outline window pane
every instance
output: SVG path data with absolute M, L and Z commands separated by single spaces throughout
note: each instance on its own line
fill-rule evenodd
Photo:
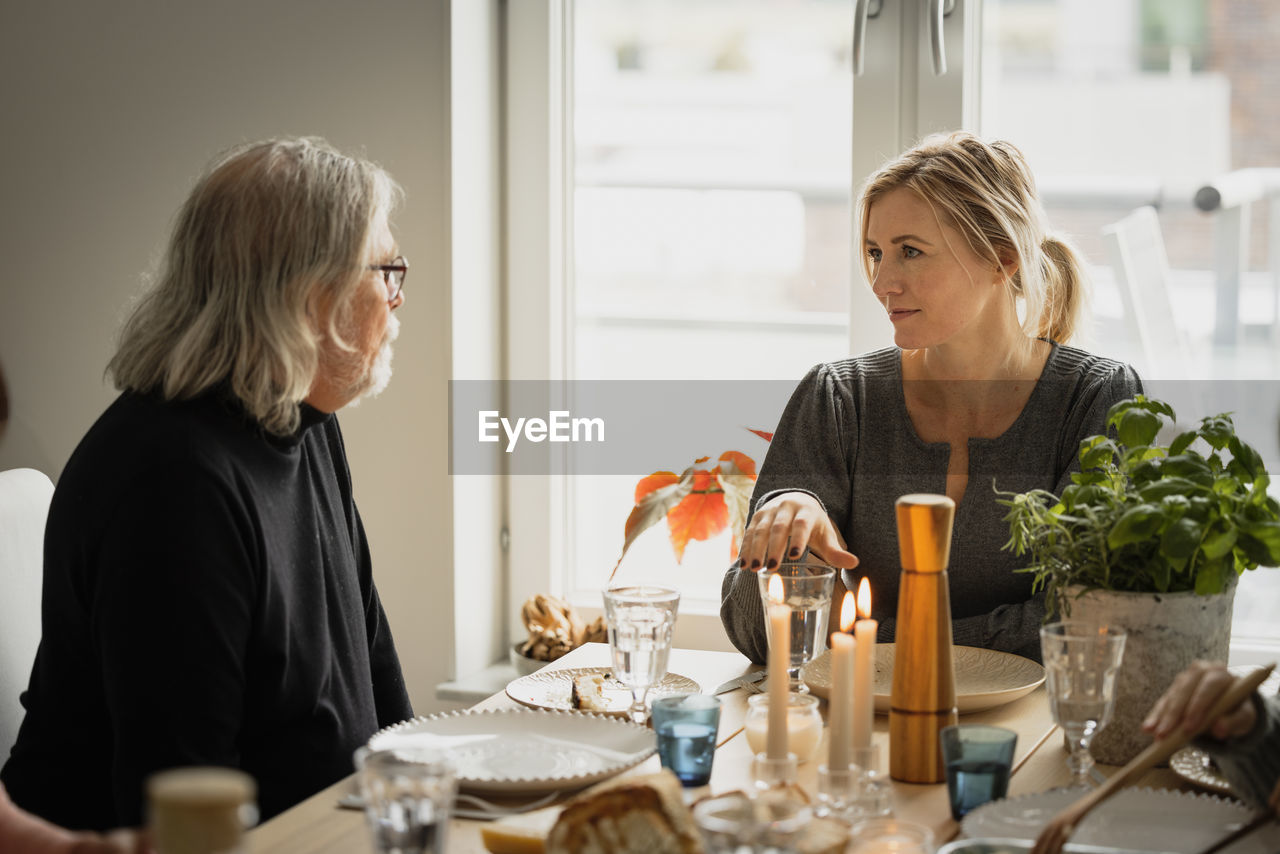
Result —
M 1280 78 L 1280 56 L 1272 43 L 1280 23 L 1280 5 L 1217 0 L 986 0 L 984 7 L 982 134 L 1008 139 L 1023 149 L 1036 172 L 1051 223 L 1074 237 L 1087 256 L 1095 280 L 1097 325 L 1088 347 L 1136 363 L 1154 395 L 1181 395 L 1179 415 L 1186 418 L 1234 408 L 1238 430 L 1273 466 L 1280 455 L 1277 439 L 1280 408 L 1272 382 L 1228 388 L 1228 380 L 1280 378 L 1274 323 L 1280 254 L 1280 231 L 1270 223 L 1278 208 L 1264 197 L 1246 206 L 1205 213 L 1192 205 L 1196 190 L 1230 171 L 1247 168 L 1280 169 L 1280 130 L 1272 81 Z M 1117 275 L 1104 229 L 1146 203 L 1156 206 L 1168 270 L 1141 263 L 1136 273 L 1155 288 L 1138 291 L 1133 312 L 1125 311 L 1124 278 Z M 1280 637 L 1280 571 L 1265 570 L 1244 575 L 1235 604 L 1235 638 Z M 1213 340 L 1218 283 L 1228 281 L 1233 263 L 1241 269 L 1238 317 L 1228 317 L 1228 327 L 1241 326 L 1233 341 Z M 1246 249 L 1227 227 L 1242 210 Z
M 576 379 L 798 379 L 814 363 L 847 355 L 850 270 L 851 1 L 834 0 L 577 0 L 573 49 L 574 235 L 572 362 Z M 571 477 L 570 565 L 579 573 L 566 586 L 596 595 L 622 547 L 624 524 L 639 472 L 630 477 Z M 620 571 L 674 582 L 684 590 L 682 610 L 715 609 L 722 571 L 731 558 L 727 534 L 715 541 L 692 543 L 678 566 L 662 524 L 642 535 Z M 700 457 L 738 449 L 759 462 L 766 446 L 763 441 L 736 424 L 732 447 L 694 447 L 664 466 L 678 473 Z M 708 419 L 706 412 L 672 412 L 671 419 Z

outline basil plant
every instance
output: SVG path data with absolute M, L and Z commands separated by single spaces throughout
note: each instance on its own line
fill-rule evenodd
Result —
M 1080 470 L 1060 497 L 1042 489 L 1021 493 L 998 492 L 1000 503 L 1008 507 L 1010 538 L 1003 548 L 1031 559 L 1022 571 L 1035 574 L 1034 590 L 1046 592 L 1049 617 L 1055 613 L 1069 587 L 1152 593 L 1193 591 L 1201 596 L 1222 592 L 1233 578 L 1250 568 L 1280 565 L 1280 505 L 1266 493 L 1269 480 L 1261 456 L 1237 436 L 1229 413 L 1203 418 L 1198 428 L 1179 433 L 1167 446 L 1155 443 L 1162 429 L 1177 422 L 1169 404 L 1140 395 L 1116 404 L 1108 411 L 1107 434 L 1085 438 L 1079 449 Z

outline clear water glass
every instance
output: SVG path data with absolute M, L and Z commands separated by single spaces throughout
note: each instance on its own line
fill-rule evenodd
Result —
M 675 589 L 649 585 L 639 585 L 609 589 L 603 595 L 608 637 L 612 655 L 614 677 L 628 688 L 633 696 L 628 716 L 636 723 L 644 723 L 648 717 L 646 702 L 648 691 L 665 677 L 680 595 Z
M 1063 621 L 1043 626 L 1040 631 L 1043 663 L 1046 671 L 1046 684 L 1052 716 L 1067 736 L 1071 749 L 1068 765 L 1073 777 L 1072 786 L 1087 787 L 1092 785 L 1090 771 L 1095 763 L 1088 749 L 1092 739 L 1111 719 L 1115 700 L 1115 678 L 1122 659 L 1126 636 L 1124 630 L 1115 626 L 1078 621 Z
M 768 588 L 772 578 L 779 577 L 783 588 L 783 602 L 791 608 L 790 635 L 790 664 L 788 671 L 792 692 L 808 694 L 809 688 L 803 682 L 800 675 L 801 668 L 824 650 L 836 572 L 834 567 L 812 560 L 782 562 L 774 569 L 762 570 L 756 574 L 765 615 L 771 602 Z M 772 630 L 769 620 L 765 619 L 766 634 L 771 636 Z
M 458 789 L 454 767 L 440 752 L 430 749 L 407 747 L 378 750 L 362 747 L 355 752 L 356 775 L 375 852 L 379 854 L 444 854 L 447 846 L 447 833 L 452 805 Z

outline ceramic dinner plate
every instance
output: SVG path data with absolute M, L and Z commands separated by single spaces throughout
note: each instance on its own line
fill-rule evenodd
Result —
M 1121 791 L 1088 814 L 1077 827 L 1071 838 L 1072 843 L 1174 854 L 1197 854 L 1251 819 L 1252 811 L 1241 803 L 1212 795 L 1177 791 L 1130 788 Z M 993 802 L 976 809 L 962 820 L 962 833 L 969 838 L 1007 838 L 1033 841 L 1049 819 L 1084 794 L 1082 789 L 1062 789 Z M 1280 825 L 1274 824 L 1256 831 L 1230 847 L 1231 854 L 1273 854 L 1280 849 Z
M 574 710 L 571 697 L 573 680 L 577 675 L 598 674 L 605 677 L 603 694 L 608 707 L 606 714 L 625 715 L 631 703 L 631 693 L 627 687 L 613 678 L 611 668 L 605 667 L 546 669 L 515 679 L 507 685 L 506 694 L 514 700 L 532 708 L 567 711 Z M 668 673 L 659 684 L 649 690 L 648 699 L 669 694 L 684 693 L 699 693 L 701 689 L 697 682 L 680 674 Z
M 426 747 L 446 752 L 456 769 L 461 788 L 482 793 L 529 793 L 578 788 L 603 780 L 642 762 L 656 751 L 656 737 L 649 728 L 603 715 L 519 709 L 458 712 L 415 718 L 378 731 L 369 742 L 371 749 L 393 749 L 399 746 Z
M 1035 662 L 1017 655 L 974 647 L 954 646 L 953 653 L 958 712 L 962 714 L 980 711 L 1009 703 L 1029 693 L 1045 681 L 1044 668 Z M 888 714 L 895 654 L 895 643 L 881 643 L 876 645 L 875 706 L 877 713 Z M 803 668 L 800 676 L 814 694 L 826 698 L 831 688 L 830 652 L 826 651 Z

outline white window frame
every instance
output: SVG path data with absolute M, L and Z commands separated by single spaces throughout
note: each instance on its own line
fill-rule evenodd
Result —
M 572 362 L 572 340 L 566 321 L 572 301 L 572 136 L 568 126 L 572 79 L 573 0 L 510 0 L 505 5 L 505 128 L 507 319 L 506 379 L 557 380 L 565 377 Z M 943 27 L 951 73 L 936 78 L 928 67 L 931 36 L 921 28 L 931 1 L 894 0 L 867 22 L 865 72 L 854 81 L 854 111 L 873 118 L 858 129 L 851 152 L 854 179 L 851 194 L 882 161 L 930 131 L 976 124 L 976 74 L 982 0 L 957 0 Z M 560 570 L 573 564 L 572 544 L 552 534 L 566 529 L 571 485 L 563 475 L 511 477 L 507 515 L 510 537 L 508 625 L 513 638 L 523 636 L 519 605 L 538 592 L 564 595 L 567 576 Z M 888 344 L 890 334 L 870 289 L 851 283 L 850 352 Z M 698 648 L 728 649 L 727 639 L 716 615 L 683 614 L 677 626 L 676 644 Z M 588 619 L 600 613 L 594 603 L 574 602 Z M 888 94 L 912 87 L 911 97 L 895 98 Z M 856 256 L 856 228 L 849 247 Z

